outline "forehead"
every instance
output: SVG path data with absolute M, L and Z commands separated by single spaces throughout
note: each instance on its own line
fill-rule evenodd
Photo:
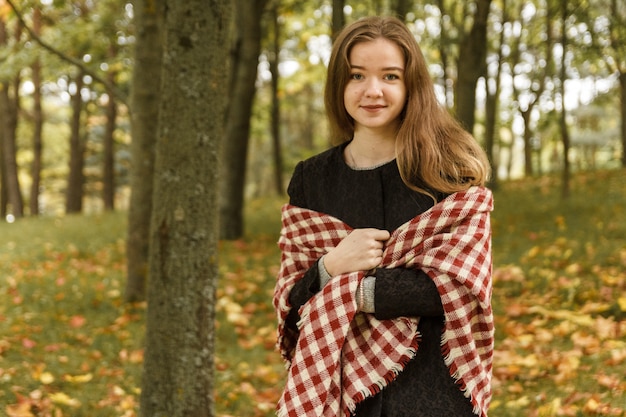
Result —
M 399 46 L 394 42 L 384 38 L 379 38 L 371 41 L 360 42 L 354 45 L 351 49 L 348 58 L 350 66 L 355 66 L 372 69 L 394 67 L 403 69 L 405 64 L 404 54 Z

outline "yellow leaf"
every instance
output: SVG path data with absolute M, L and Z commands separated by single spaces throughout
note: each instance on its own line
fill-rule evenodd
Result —
M 71 375 L 65 375 L 64 378 L 65 381 L 79 383 L 85 383 L 91 381 L 93 377 L 93 373 L 88 373 L 86 374 L 73 376 Z
M 43 372 L 40 376 L 39 378 L 40 382 L 46 385 L 53 383 L 55 379 L 53 375 L 51 373 L 47 372 Z
M 62 392 L 57 392 L 59 393 L 53 393 L 49 395 L 49 397 L 53 403 L 62 405 L 66 405 L 72 407 L 79 407 L 81 404 L 79 400 L 70 397 L 66 394 Z
M 621 311 L 626 312 L 626 297 L 619 297 L 618 300 L 618 304 Z
M 31 411 L 31 404 L 28 402 L 20 402 L 22 403 L 11 405 L 6 406 L 6 412 L 9 417 L 36 417 Z

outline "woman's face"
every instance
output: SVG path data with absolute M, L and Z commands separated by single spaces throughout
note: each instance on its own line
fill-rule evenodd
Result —
M 349 55 L 349 62 L 351 70 L 350 78 L 344 90 L 344 104 L 347 111 L 354 120 L 356 133 L 363 130 L 370 130 L 374 133 L 387 134 L 395 134 L 400 123 L 400 116 L 405 105 L 407 93 L 404 77 L 405 60 L 402 51 L 398 45 L 382 37 L 373 41 L 362 42 L 353 46 Z

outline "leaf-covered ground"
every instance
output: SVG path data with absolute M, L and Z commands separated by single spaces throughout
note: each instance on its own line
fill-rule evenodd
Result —
M 573 180 L 570 200 L 561 201 L 558 177 L 503 183 L 495 193 L 496 207 L 492 217 L 494 261 L 494 305 L 497 329 L 494 375 L 494 397 L 490 414 L 497 417 L 574 416 L 626 416 L 626 174 L 625 170 L 579 175 Z M 143 351 L 145 304 L 123 305 L 125 213 L 96 216 L 26 219 L 13 224 L 0 224 L 0 347 L 0 414 L 12 417 L 43 416 L 137 416 Z M 276 242 L 281 201 L 250 202 L 247 217 L 248 238 L 220 244 L 220 276 L 217 305 L 216 410 L 220 417 L 270 417 L 284 382 L 285 369 L 275 349 L 275 316 L 270 304 L 279 258 Z

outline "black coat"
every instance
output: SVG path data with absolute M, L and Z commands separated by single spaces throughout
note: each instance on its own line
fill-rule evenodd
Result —
M 358 405 L 355 417 L 474 417 L 471 404 L 451 377 L 443 359 L 440 342 L 443 326 L 443 308 L 437 288 L 430 278 L 422 271 L 397 268 L 393 269 L 378 269 L 376 273 L 375 300 L 376 318 L 383 320 L 404 316 L 421 316 L 418 328 L 421 338 L 416 356 L 408 363 L 404 371 L 381 392 Z M 375 227 L 391 232 L 407 221 L 429 209 L 434 204 L 431 198 L 408 188 L 402 181 L 395 160 L 373 169 L 357 170 L 350 168 L 343 160 L 343 150 L 347 144 L 332 148 L 299 164 L 295 168 L 288 190 L 291 204 L 334 216 L 353 228 Z M 287 325 L 294 329 L 298 319 L 297 309 L 320 290 L 317 262 L 295 286 L 290 293 L 290 302 L 293 307 L 287 319 Z

